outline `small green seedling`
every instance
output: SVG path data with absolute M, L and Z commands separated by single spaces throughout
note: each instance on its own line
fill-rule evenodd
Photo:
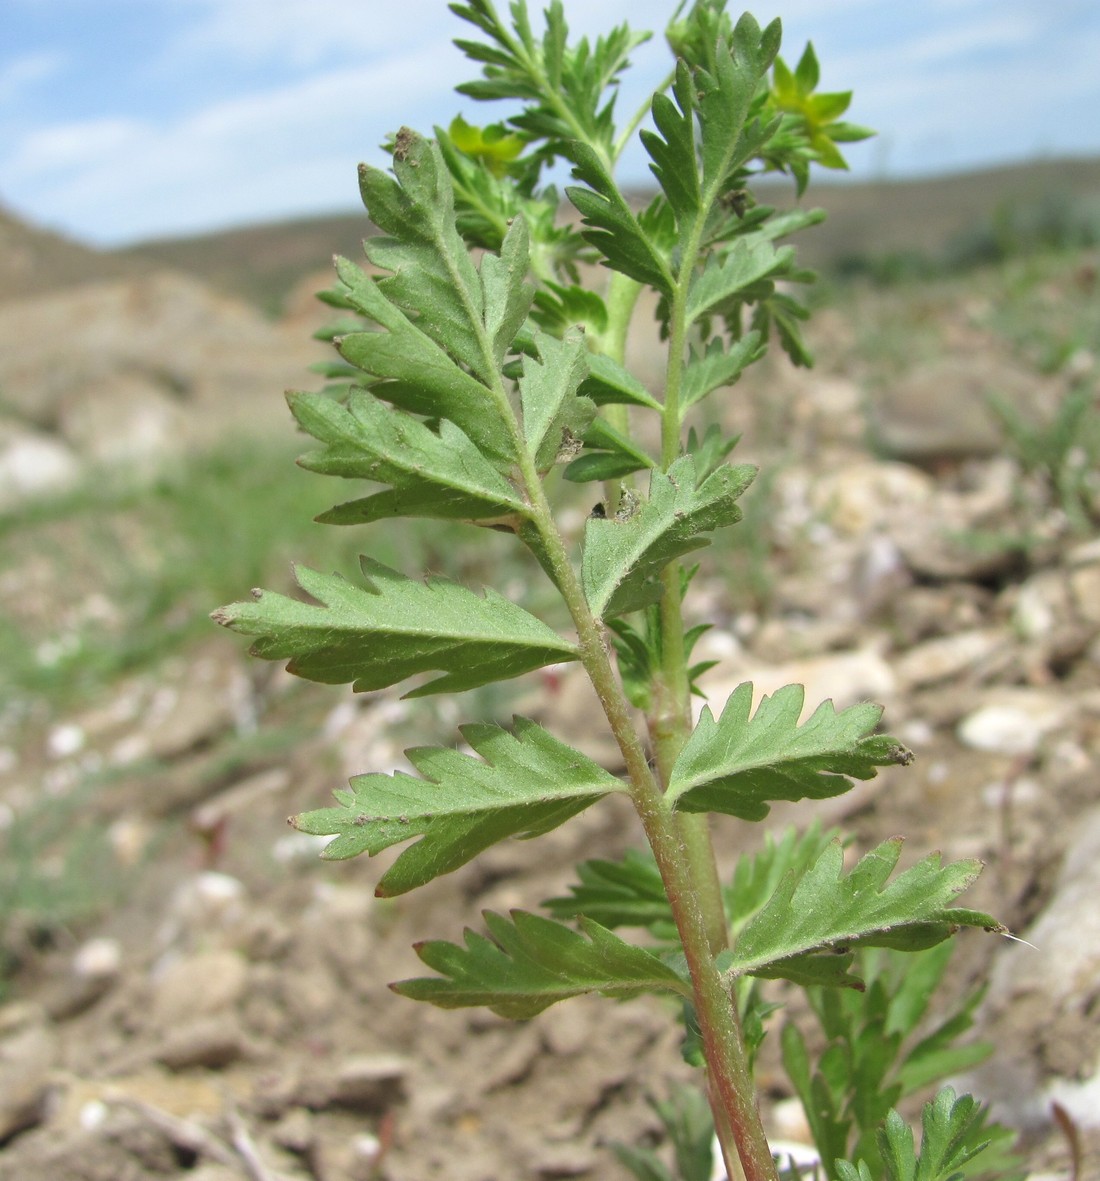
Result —
M 572 627 L 564 632 L 490 588 L 481 593 L 440 577 L 421 581 L 364 556 L 361 583 L 299 567 L 296 577 L 311 602 L 266 591 L 215 612 L 216 621 L 255 638 L 252 651 L 308 679 L 377 691 L 413 678 L 409 696 L 465 691 L 568 661 L 584 667 L 622 760 L 610 771 L 532 721 L 517 716 L 510 728 L 475 721 L 460 728 L 468 750 L 420 747 L 407 753 L 418 774 L 360 774 L 330 807 L 294 818 L 299 830 L 333 836 L 324 856 L 339 859 L 406 845 L 377 886 L 380 896 L 397 896 L 458 868 L 499 840 L 538 837 L 612 794 L 634 805 L 649 853 L 585 866 L 570 900 L 554 900 L 547 913 L 485 914 L 486 933 L 417 947 L 430 975 L 393 985 L 400 994 L 447 1008 L 479 1006 L 518 1020 L 585 992 L 621 999 L 654 992 L 681 1002 L 729 1177 L 774 1181 L 779 1175 L 759 1117 L 750 1060 L 764 1028 L 752 982 L 778 978 L 816 989 L 862 989 L 856 954 L 866 947 L 927 950 L 964 927 L 997 929 L 995 919 L 955 904 L 981 868 L 973 861 L 944 865 L 935 854 L 895 875 L 902 842 L 891 839 L 847 866 L 840 840 L 819 841 L 811 856 L 740 873 L 726 890 L 716 873 L 708 813 L 762 822 L 773 802 L 833 797 L 912 755 L 878 729 L 881 710 L 872 704 L 806 710 L 802 686 L 791 685 L 756 703 L 749 684 L 693 723 L 694 644 L 705 627 L 684 624 L 693 571 L 680 563 L 742 517 L 738 503 L 756 469 L 728 461 L 735 442 L 715 427 L 692 429 L 703 402 L 725 393 L 774 341 L 800 366 L 811 361 L 799 329 L 807 314 L 794 292 L 810 280 L 784 239 L 822 219 L 819 210 L 779 212 L 755 201 L 751 183 L 762 173 L 789 173 L 801 194 L 812 166 L 845 167 L 838 145 L 869 134 L 842 119 L 850 95 L 817 92 L 819 65 L 809 46 L 793 71 L 779 57 L 781 24 L 727 16 L 724 0 L 699 0 L 667 27 L 674 68 L 640 109 L 620 125 L 615 100 L 630 53 L 648 37 L 621 26 L 594 41 L 570 41 L 560 2 L 551 0 L 539 37 L 521 0 L 504 21 L 489 0 L 463 0 L 450 8 L 476 32 L 456 44 L 482 71 L 458 90 L 472 100 L 513 100 L 519 112 L 486 128 L 458 119 L 428 139 L 404 127 L 392 138 L 392 172 L 361 166 L 361 195 L 379 235 L 364 243 L 369 269 L 338 259 L 338 287 L 324 297 L 343 313 L 326 391 L 290 395 L 292 415 L 319 446 L 300 461 L 317 473 L 373 482 L 371 490 L 319 518 L 343 526 L 419 517 L 507 532 L 561 601 Z M 668 355 L 662 388 L 649 388 L 624 366 L 626 340 L 639 307 L 653 305 Z M 650 159 L 658 193 L 640 208 L 613 179 L 617 161 L 636 133 Z M 890 1177 L 947 1178 L 943 1169 L 905 1165 L 906 1137 L 893 1113 L 874 1161 L 847 1166 L 846 1178 L 890 1162 Z M 601 485 L 579 541 L 562 530 L 562 488 L 593 482 Z M 561 160 L 576 181 L 565 191 L 580 220 L 565 222 L 544 171 Z M 930 1128 L 958 1118 L 937 1098 Z M 615 927 L 643 928 L 640 942 L 620 938 Z

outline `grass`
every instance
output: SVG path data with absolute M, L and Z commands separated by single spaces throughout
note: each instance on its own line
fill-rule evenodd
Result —
M 207 615 L 216 606 L 246 596 L 250 587 L 262 584 L 290 592 L 293 561 L 354 576 L 361 551 L 411 573 L 423 570 L 477 582 L 490 582 L 501 540 L 487 530 L 463 530 L 460 547 L 454 544 L 454 529 L 415 521 L 401 531 L 399 549 L 392 531 L 338 530 L 316 525 L 311 518 L 333 504 L 358 494 L 351 481 L 320 480 L 294 466 L 294 451 L 237 444 L 183 461 L 150 484 L 139 486 L 98 474 L 65 496 L 35 502 L 0 518 L 0 536 L 9 572 L 0 582 L 0 696 L 44 698 L 67 704 L 87 699 L 115 680 L 214 632 Z
M 355 537 L 313 524 L 311 517 L 328 506 L 323 483 L 295 470 L 290 452 L 236 446 L 188 459 L 143 488 L 98 476 L 64 497 L 40 501 L 0 520 L 0 539 L 14 572 L 5 583 L 0 631 L 0 676 L 9 692 L 68 699 L 91 694 L 106 683 L 210 632 L 208 611 L 265 580 L 289 585 L 291 555 L 328 568 L 350 569 L 354 562 Z

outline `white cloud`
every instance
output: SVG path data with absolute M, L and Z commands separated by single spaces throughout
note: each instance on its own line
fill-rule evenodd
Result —
M 31 98 L 0 121 L 0 177 L 6 199 L 41 219 L 102 243 L 355 205 L 355 165 L 361 157 L 381 164 L 378 142 L 403 122 L 426 130 L 461 109 L 468 119 L 486 121 L 500 112 L 454 96 L 450 88 L 476 71 L 449 43 L 456 36 L 479 37 L 439 0 L 99 0 L 111 14 L 102 61 L 144 99 L 129 110 L 110 102 L 110 80 L 96 83 L 107 101 L 48 123 L 35 113 L 33 88 L 57 76 L 80 47 L 64 46 L 0 60 L 0 93 Z M 929 0 L 921 12 L 860 0 L 775 0 L 754 10 L 763 22 L 783 8 L 787 60 L 795 60 L 809 36 L 820 51 L 825 89 L 855 89 L 851 118 L 880 129 L 879 145 L 854 145 L 849 156 L 857 170 L 877 161 L 905 173 L 1023 156 L 1043 146 L 1052 151 L 1083 151 L 1100 147 L 1091 119 L 1100 101 L 1095 64 L 1100 58 L 1100 24 L 1091 12 L 1096 0 L 998 0 Z M 573 35 L 596 34 L 625 19 L 635 28 L 663 28 L 672 0 L 564 0 Z M 114 54 L 113 33 L 126 13 L 166 16 L 161 46 L 134 60 Z M 633 55 L 638 70 L 621 101 L 624 117 L 667 67 L 660 34 Z M 60 30 L 67 4 L 92 0 L 0 0 L 44 6 Z M 649 176 L 640 150 L 623 161 L 630 180 Z M 528 0 L 536 33 L 541 33 L 543 0 Z M 80 102 L 95 102 L 96 86 L 83 86 Z M 64 97 L 63 76 L 50 93 Z
M 377 146 L 385 134 L 424 113 L 424 125 L 449 104 L 448 93 L 465 70 L 448 46 L 434 45 L 377 66 L 326 72 L 279 88 L 204 107 L 176 121 L 99 119 L 46 127 L 27 135 L 14 153 L 0 162 L 15 201 L 51 224 L 77 227 L 102 244 L 303 211 L 353 206 L 356 198 L 355 164 L 362 158 L 382 163 Z M 409 93 L 409 78 L 420 80 L 420 89 Z
M 14 101 L 26 92 L 58 73 L 64 65 L 65 56 L 57 52 L 45 51 L 28 54 L 14 58 L 0 65 L 0 103 L 9 103 Z
M 171 48 L 171 55 L 224 55 L 236 61 L 260 61 L 285 64 L 299 69 L 351 59 L 358 61 L 387 57 L 408 46 L 422 44 L 426 36 L 447 38 L 460 23 L 439 0 L 401 0 L 400 4 L 369 0 L 366 4 L 335 0 L 189 0 L 196 17 Z

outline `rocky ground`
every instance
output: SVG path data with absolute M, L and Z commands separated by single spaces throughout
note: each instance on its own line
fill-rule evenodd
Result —
M 233 637 L 215 634 L 111 676 L 93 694 L 10 695 L 0 713 L 0 823 L 9 835 L 0 933 L 10 966 L 0 1017 L 0 1178 L 4 1181 L 235 1181 L 402 1181 L 625 1177 L 604 1145 L 653 1139 L 659 1126 L 645 1098 L 684 1076 L 674 1023 L 658 1003 L 570 1002 L 518 1027 L 481 1012 L 445 1013 L 394 997 L 385 983 L 418 972 L 413 940 L 455 936 L 483 910 L 535 905 L 564 888 L 575 859 L 617 852 L 639 838 L 629 815 L 604 804 L 537 842 L 500 846 L 463 870 L 396 902 L 373 899 L 380 864 L 321 864 L 316 842 L 286 829 L 285 815 L 321 803 L 351 772 L 401 767 L 404 746 L 452 736 L 457 704 L 416 705 L 310 686 L 249 660 Z M 1073 389 L 1098 389 L 1100 361 L 1086 340 L 1051 367 L 1037 363 L 1034 342 L 997 321 L 997 296 L 978 283 L 945 293 L 873 292 L 817 316 L 818 368 L 805 374 L 776 364 L 731 396 L 728 424 L 745 430 L 742 455 L 766 467 L 742 531 L 699 577 L 691 611 L 718 622 L 702 643 L 721 663 L 705 680 L 712 705 L 747 678 L 762 692 L 800 680 L 810 702 L 876 699 L 917 762 L 799 814 L 852 830 L 859 850 L 901 832 L 912 860 L 931 849 L 987 862 L 968 904 L 995 911 L 1027 944 L 973 934 L 961 940 L 951 991 L 989 972 L 979 1025 L 994 1054 L 968 1082 L 1020 1131 L 1035 1177 L 1070 1178 L 1070 1148 L 1052 1113 L 1056 1102 L 1091 1154 L 1079 1178 L 1100 1170 L 1100 791 L 1100 540 L 1044 478 L 1008 452 L 984 396 L 995 393 L 1043 422 Z M 0 305 L 0 498 L 16 521 L 45 493 L 77 488 L 96 465 L 156 466 L 231 429 L 286 430 L 281 387 L 307 383 L 309 311 L 295 304 L 284 326 L 167 273 Z M 72 618 L 109 621 L 125 606 L 76 572 L 64 586 L 42 573 L 57 555 L 11 524 L 0 606 L 43 663 L 55 658 Z M 534 676 L 462 708 L 528 713 L 615 766 L 581 685 L 565 673 Z M 1094 305 L 1095 262 L 1069 261 L 1033 280 L 1055 325 Z M 798 1137 L 783 1077 L 766 1055 L 760 1070 L 771 1128 Z M 725 822 L 717 826 L 724 869 L 763 836 Z M 915 352 L 886 357 L 863 337 L 884 341 L 892 306 Z M 34 888 L 54 899 L 62 919 L 35 901 Z M 796 819 L 777 807 L 772 832 Z

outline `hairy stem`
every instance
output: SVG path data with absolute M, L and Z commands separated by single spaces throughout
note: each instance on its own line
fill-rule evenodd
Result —
M 715 1119 L 720 1132 L 729 1127 L 748 1181 L 779 1181 L 755 1104 L 755 1096 L 735 1002 L 715 963 L 708 924 L 701 902 L 704 891 L 684 838 L 679 816 L 670 809 L 649 764 L 616 673 L 612 667 L 601 623 L 591 613 L 561 536 L 551 518 L 549 505 L 532 459 L 524 447 L 521 451 L 520 470 L 549 564 L 578 632 L 582 659 L 626 764 L 631 798 L 657 862 L 671 906 L 693 986 L 696 1013 L 708 1067 L 709 1088 L 719 1106 Z
M 619 363 L 624 364 L 627 339 L 631 323 L 642 288 L 640 283 L 618 272 L 612 272 L 605 301 L 608 315 L 606 330 L 594 338 L 592 343 L 596 350 Z M 630 435 L 630 419 L 628 407 L 620 404 L 610 404 L 601 409 L 609 425 L 624 435 Z M 604 482 L 604 500 L 610 516 L 617 512 L 621 497 L 621 483 L 612 479 Z M 630 476 L 622 482 L 630 486 Z

